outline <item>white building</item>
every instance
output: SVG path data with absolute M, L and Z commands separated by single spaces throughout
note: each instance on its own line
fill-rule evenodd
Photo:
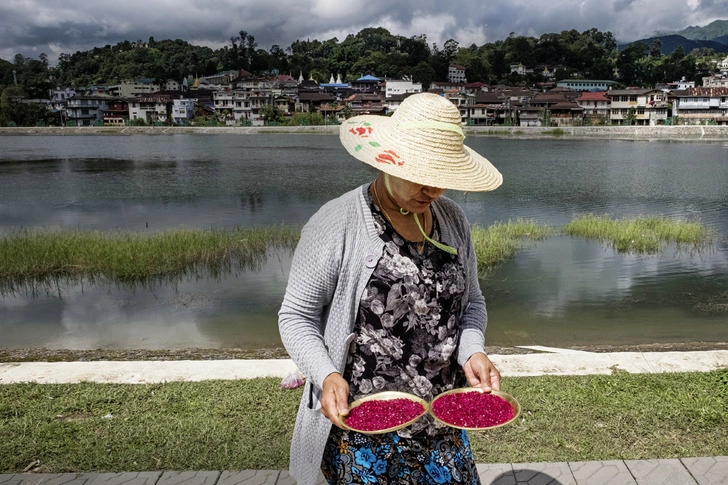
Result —
M 168 104 L 173 105 L 166 97 L 153 96 L 151 97 L 142 97 L 129 100 L 129 120 L 142 119 L 147 123 L 164 122 L 167 120 L 167 114 Z M 172 106 L 170 106 L 170 115 L 172 110 Z
M 466 67 L 459 65 L 450 65 L 448 72 L 448 80 L 452 83 L 467 83 L 466 74 L 465 76 Z
M 703 87 L 728 87 L 728 76 L 724 75 L 719 76 L 711 76 L 702 78 L 703 83 Z
M 631 109 L 634 109 L 635 121 L 636 125 L 645 125 L 654 126 L 664 122 L 668 116 L 668 111 L 667 94 L 661 90 L 657 89 L 636 89 L 632 90 L 612 90 L 607 92 L 607 96 L 610 100 L 610 120 L 613 125 L 617 125 L 622 123 L 628 118 Z
M 194 107 L 195 103 L 194 99 L 175 99 L 173 101 L 172 116 L 174 123 L 179 124 L 185 122 L 182 120 L 189 120 L 194 118 Z
M 721 71 L 724 72 L 728 72 L 728 55 L 727 57 L 717 64 L 717 68 Z
M 393 96 L 411 93 L 422 93 L 422 84 L 413 82 L 408 80 L 386 80 L 385 89 L 385 98 L 389 98 Z
M 712 88 L 700 87 L 686 90 L 684 93 L 679 94 L 674 101 L 674 112 L 679 118 L 681 123 L 692 124 L 701 124 L 707 122 L 712 122 L 721 123 L 728 119 L 728 88 Z

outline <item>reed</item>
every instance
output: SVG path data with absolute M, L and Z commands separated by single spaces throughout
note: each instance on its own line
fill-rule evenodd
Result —
M 523 248 L 530 243 L 544 239 L 556 232 L 547 226 L 539 224 L 535 221 L 519 218 L 515 221 L 497 222 L 487 228 L 476 224 L 471 227 L 471 236 L 478 261 L 479 276 L 483 277 L 496 265 L 513 257 Z
M 224 229 L 176 229 L 152 234 L 69 230 L 20 230 L 0 240 L 0 286 L 6 288 L 31 282 L 46 282 L 61 278 L 85 278 L 91 281 L 113 281 L 125 283 L 136 283 L 155 278 L 177 277 L 204 269 L 214 274 L 235 268 L 254 269 L 265 261 L 267 250 L 274 248 L 294 248 L 300 234 L 299 228 L 281 226 L 277 227 Z
M 564 227 L 563 231 L 568 235 L 607 242 L 616 250 L 623 253 L 639 253 L 654 254 L 660 252 L 669 243 L 674 243 L 679 249 L 701 249 L 714 242 L 716 238 L 716 231 L 698 221 L 673 220 L 662 216 L 658 217 L 641 217 L 629 219 L 615 219 L 607 215 L 585 214 L 576 218 Z

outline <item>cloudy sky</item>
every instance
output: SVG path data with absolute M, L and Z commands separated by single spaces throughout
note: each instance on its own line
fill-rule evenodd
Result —
M 506 38 L 511 33 L 537 37 L 544 33 L 574 29 L 582 31 L 592 28 L 613 32 L 619 43 L 649 36 L 657 30 L 679 30 L 691 25 L 705 25 L 716 19 L 728 19 L 728 0 L 550 0 L 546 2 L 531 0 L 367 0 L 132 0 L 91 2 L 76 0 L 1 0 L 0 5 L 0 58 L 10 60 L 18 53 L 35 58 L 45 52 L 52 62 L 62 53 L 72 53 L 125 40 L 181 38 L 195 44 L 219 48 L 241 29 L 254 35 L 261 48 L 269 49 L 275 43 L 286 49 L 296 39 L 342 39 L 366 27 L 384 27 L 394 34 L 406 36 L 425 34 L 430 43 L 441 45 L 451 37 L 462 45 L 481 44 Z

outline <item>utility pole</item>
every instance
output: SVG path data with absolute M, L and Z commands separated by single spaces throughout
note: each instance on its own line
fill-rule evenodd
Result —
M 14 84 L 16 86 L 18 85 L 16 73 L 16 70 L 11 71 L 13 72 Z

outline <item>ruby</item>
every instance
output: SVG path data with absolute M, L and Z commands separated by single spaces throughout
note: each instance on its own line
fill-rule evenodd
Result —
M 392 428 L 399 426 L 416 418 L 424 413 L 424 407 L 418 402 L 402 398 L 386 400 L 371 400 L 362 402 L 359 406 L 352 408 L 344 423 L 350 428 L 363 431 L 374 431 Z
M 515 413 L 514 409 L 510 403 L 499 396 L 493 394 L 474 391 L 448 394 L 442 396 L 435 399 L 432 404 L 432 412 L 440 420 L 451 425 L 466 428 L 484 428 L 496 426 L 512 419 Z

